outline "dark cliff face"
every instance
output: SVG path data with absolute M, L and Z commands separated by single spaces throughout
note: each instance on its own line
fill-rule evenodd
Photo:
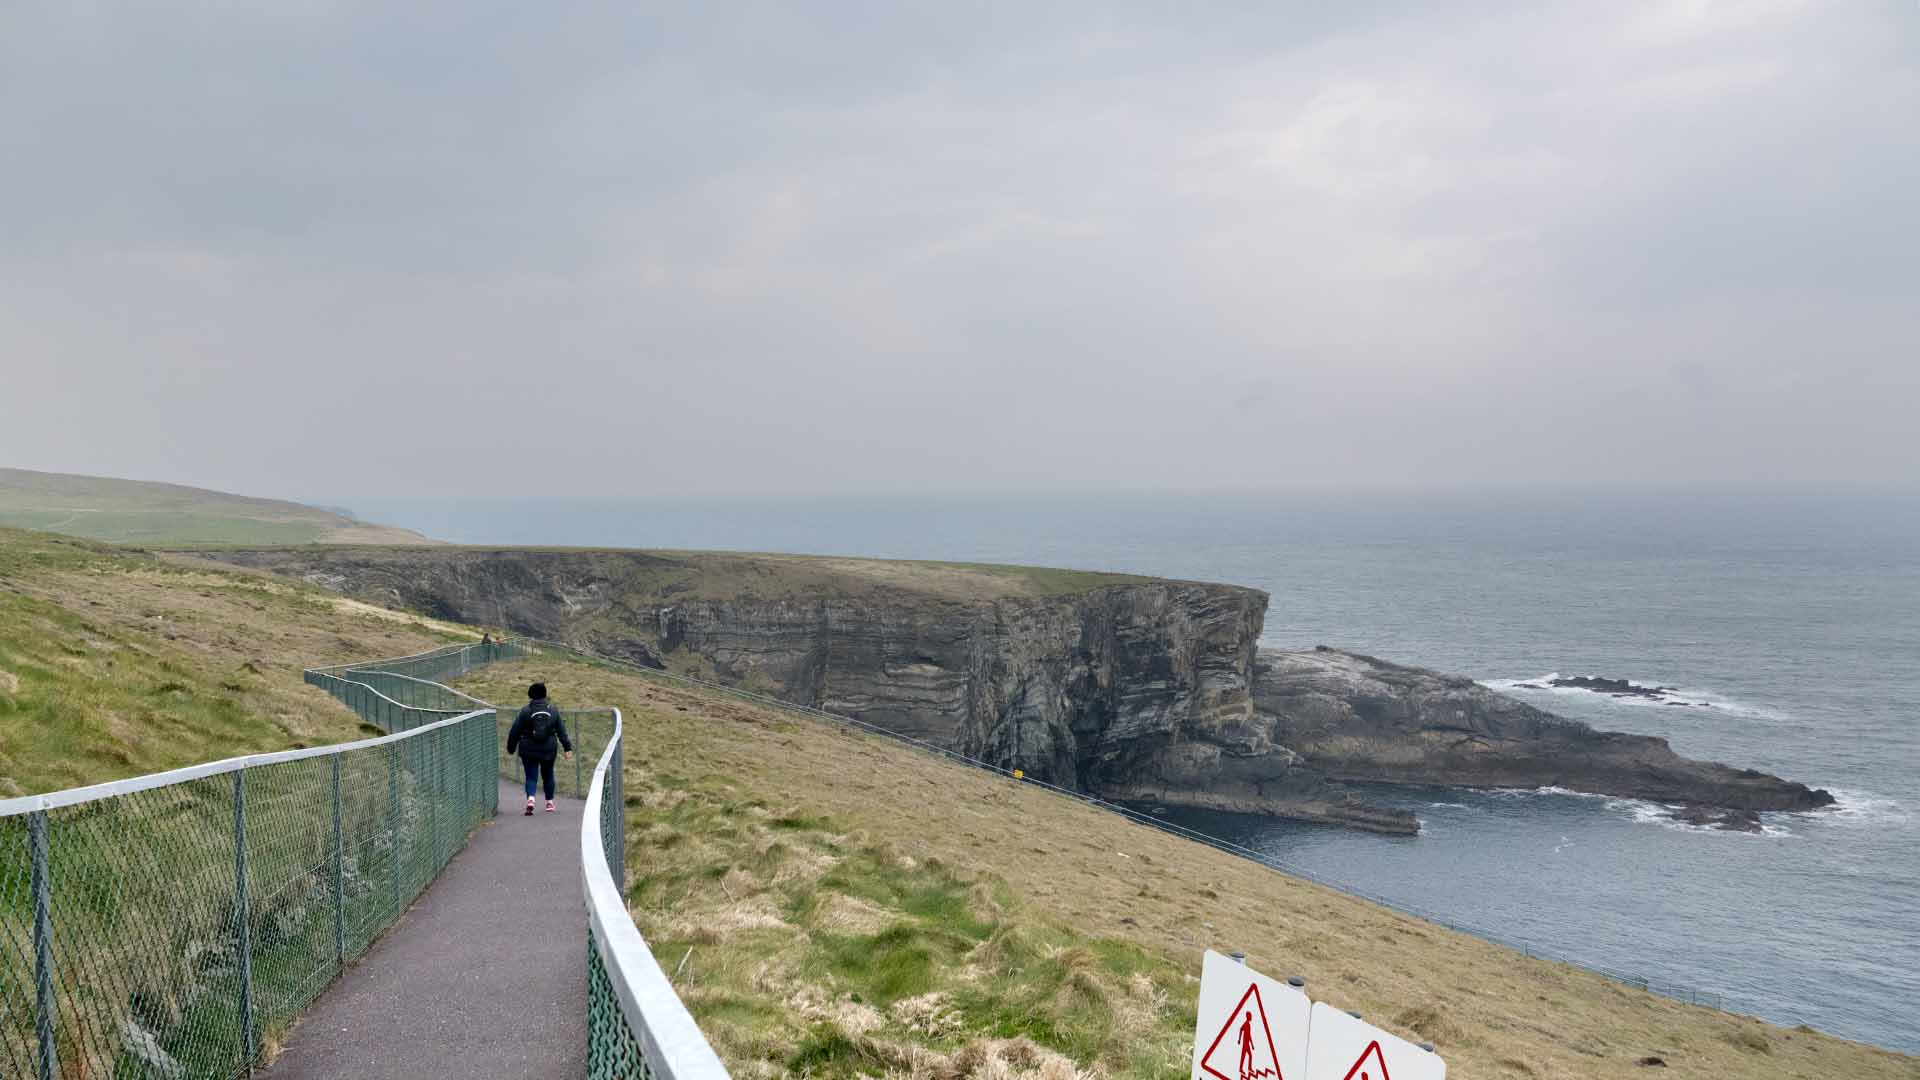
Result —
M 1152 579 L 771 556 L 606 551 L 306 549 L 217 552 L 210 557 L 299 577 L 358 598 L 576 644 L 601 653 L 755 690 L 874 724 L 1066 786 L 1103 795 L 1329 821 L 1402 834 L 1418 829 L 1412 815 L 1368 806 L 1332 785 L 1274 739 L 1254 714 L 1248 676 L 1267 603 L 1266 593 L 1241 587 Z
M 1075 595 L 962 601 L 900 595 L 692 601 L 653 600 L 635 625 L 639 635 L 584 635 L 598 647 L 682 669 L 709 671 L 717 678 L 899 731 L 1071 786 L 1094 785 L 1111 762 L 1150 747 L 1233 729 L 1252 714 L 1245 677 L 1266 597 L 1254 591 L 1175 583 L 1111 585 Z
M 1661 739 L 1595 731 L 1459 678 L 1343 652 L 1256 650 L 1268 596 L 1241 587 L 1047 570 L 721 553 L 447 548 L 287 548 L 207 553 L 208 557 L 294 576 L 361 599 L 575 644 L 596 652 L 760 692 L 861 720 L 1066 786 L 1113 798 L 1290 817 L 1395 833 L 1418 831 L 1413 815 L 1366 804 L 1340 781 L 1491 787 L 1546 786 L 1744 810 L 1811 809 L 1832 797 L 1764 774 L 1680 758 Z
M 1833 803 L 1831 794 L 1763 773 L 1682 758 L 1661 738 L 1602 731 L 1539 710 L 1466 679 L 1344 652 L 1322 649 L 1306 651 L 1260 650 L 1255 661 L 1253 690 L 1257 713 L 1272 725 L 1273 737 L 1334 778 L 1344 780 L 1481 787 L 1561 787 L 1571 790 L 1745 810 L 1810 810 Z

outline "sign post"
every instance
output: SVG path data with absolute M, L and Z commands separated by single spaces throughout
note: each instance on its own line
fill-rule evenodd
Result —
M 1445 1080 L 1446 1063 L 1436 1054 L 1379 1029 L 1320 1001 L 1311 1007 L 1311 1039 L 1304 1080 Z
M 1306 1080 L 1308 1073 L 1308 1034 L 1313 1007 L 1304 993 L 1209 949 L 1205 954 L 1198 1007 L 1191 1080 Z

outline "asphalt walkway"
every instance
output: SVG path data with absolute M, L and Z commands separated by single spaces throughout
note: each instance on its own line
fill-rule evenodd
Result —
M 276 1080 L 419 1080 L 438 1076 L 468 1080 L 562 1080 L 586 1074 L 586 921 L 578 857 L 582 802 L 559 799 L 557 813 L 522 816 L 524 797 L 520 785 L 501 782 L 500 817 L 482 826 L 402 919 L 304 1013 L 274 1064 L 255 1073 Z

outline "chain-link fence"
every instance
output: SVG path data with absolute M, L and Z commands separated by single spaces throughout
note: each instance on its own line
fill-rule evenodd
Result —
M 344 745 L 245 757 L 64 792 L 0 801 L 0 1077 L 232 1077 L 248 1072 L 266 1045 L 418 896 L 496 804 L 496 711 L 387 663 L 376 677 L 335 668 L 306 675 L 389 735 Z M 452 672 L 519 652 L 495 646 L 445 649 L 418 659 L 413 671 Z
M 492 708 L 491 704 L 452 689 L 435 680 L 455 678 L 492 662 L 522 658 L 531 650 L 520 642 L 492 642 L 480 644 L 454 645 L 416 655 L 306 670 L 305 681 L 329 692 L 372 724 L 387 732 L 403 731 L 420 724 L 482 708 Z
M 621 713 L 616 709 L 576 708 L 557 704 L 576 755 L 555 763 L 556 795 L 586 799 L 581 836 L 581 854 L 587 906 L 588 1068 L 592 1080 L 727 1080 L 727 1072 L 666 978 L 632 921 L 625 904 L 625 811 Z M 371 691 L 404 704 L 407 711 L 395 716 L 390 706 L 373 722 L 385 725 L 425 722 L 424 712 L 485 704 L 433 681 L 460 676 L 487 662 L 528 656 L 533 650 L 517 641 L 487 645 L 457 646 L 418 655 L 309 671 L 308 679 L 352 704 Z M 519 708 L 502 706 L 493 712 L 498 732 L 494 764 L 499 775 L 516 783 L 525 779 L 521 762 L 506 753 L 504 738 Z

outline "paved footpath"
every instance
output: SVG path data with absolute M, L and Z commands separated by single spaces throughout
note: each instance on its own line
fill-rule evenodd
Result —
M 482 825 L 407 914 L 305 1012 L 273 1065 L 255 1074 L 275 1080 L 412 1080 L 446 1077 L 462 1080 L 568 1080 L 586 1076 L 586 925 L 579 866 L 581 801 L 561 799 L 556 813 L 523 817 L 524 794 L 518 784 L 500 784 L 500 817 Z

